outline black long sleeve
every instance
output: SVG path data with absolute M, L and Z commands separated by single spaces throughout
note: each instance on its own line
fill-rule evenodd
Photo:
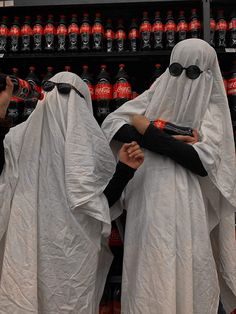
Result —
M 114 139 L 122 142 L 126 142 L 137 141 L 142 147 L 159 154 L 167 156 L 187 169 L 200 176 L 207 176 L 207 173 L 195 149 L 190 145 L 186 143 L 180 141 L 160 130 L 154 126 L 150 124 L 143 136 L 131 125 L 126 124 L 121 127 L 115 135 Z
M 132 168 L 121 162 L 118 162 L 115 173 L 114 174 L 104 191 L 104 193 L 108 201 L 109 207 L 111 207 L 120 197 L 125 187 L 129 181 L 134 175 L 135 171 L 136 170 Z

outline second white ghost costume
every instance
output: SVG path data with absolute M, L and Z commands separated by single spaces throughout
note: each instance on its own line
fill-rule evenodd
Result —
M 92 106 L 89 91 L 85 83 L 75 74 L 63 72 L 54 76 L 50 81 L 70 83 L 85 96 L 85 101 L 73 90 L 67 95 L 60 94 L 56 87 L 39 102 L 35 110 L 26 122 L 11 129 L 5 139 L 6 162 L 0 181 L 0 228 L 1 250 L 0 254 L 2 262 L 0 276 L 0 314 L 97 314 L 106 277 L 112 258 L 106 246 L 106 239 L 110 231 L 110 217 L 108 203 L 103 191 L 115 170 L 115 161 L 106 139 L 92 115 Z
M 228 314 L 236 307 L 236 248 L 234 222 L 234 213 L 236 209 L 236 168 L 233 135 L 227 99 L 215 51 L 206 42 L 196 39 L 189 39 L 176 45 L 172 52 L 170 63 L 178 62 L 184 67 L 196 64 L 203 72 L 198 79 L 192 80 L 187 77 L 185 71 L 178 77 L 171 76 L 168 69 L 154 83 L 151 88 L 135 99 L 126 103 L 107 117 L 102 126 L 107 137 L 114 149 L 118 142 L 111 140 L 117 131 L 126 123 L 130 124 L 130 117 L 134 114 L 144 115 L 150 120 L 163 119 L 179 125 L 195 128 L 200 132 L 200 140 L 194 146 L 208 174 L 206 178 L 201 178 L 176 163 L 170 158 L 145 150 L 145 162 L 125 189 L 124 198 L 124 206 L 127 210 L 122 290 L 122 313 L 127 314 L 217 314 L 220 293 Z

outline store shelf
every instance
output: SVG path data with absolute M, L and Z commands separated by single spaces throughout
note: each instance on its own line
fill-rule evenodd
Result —
M 201 2 L 201 0 L 148 0 L 147 1 L 143 0 L 49 0 L 51 1 L 45 0 L 15 0 L 13 1 L 12 1 L 16 7 L 25 6 L 29 7 L 34 6 L 52 6 L 57 5 L 55 6 L 64 5 L 62 6 L 69 5 L 77 5 L 84 4 L 82 5 L 101 4 L 113 4 L 126 3 L 124 4 L 133 3 L 143 3 L 154 2 L 158 3 L 169 2 Z
M 119 53 L 115 52 L 111 53 L 101 52 L 88 52 L 84 53 L 78 52 L 72 53 L 68 52 L 62 53 L 49 53 L 25 54 L 21 53 L 15 54 L 10 54 L 0 55 L 2 58 L 2 60 L 13 60 L 11 59 L 22 61 L 20 60 L 26 59 L 30 61 L 34 60 L 35 61 L 43 59 L 46 60 L 60 60 L 60 59 L 72 61 L 78 61 L 81 59 L 85 59 L 96 62 L 97 59 L 104 60 L 107 62 L 112 62 L 119 59 L 119 61 L 126 60 L 130 62 L 138 61 L 136 60 L 141 60 L 152 59 L 156 57 L 161 57 L 170 56 L 171 52 L 170 50 L 160 50 L 158 51 L 153 51 L 123 52 Z

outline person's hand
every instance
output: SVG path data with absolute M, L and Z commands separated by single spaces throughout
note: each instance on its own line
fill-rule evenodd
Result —
M 194 144 L 198 142 L 199 140 L 199 135 L 197 131 L 197 130 L 194 129 L 193 132 L 193 136 L 177 135 L 173 135 L 174 138 L 181 141 L 185 142 L 189 144 Z
M 135 142 L 130 142 L 132 143 L 123 144 L 120 150 L 119 151 L 119 160 L 130 167 L 134 169 L 138 169 L 140 167 L 144 160 L 144 154 L 139 145 Z
M 143 135 L 148 127 L 150 123 L 150 122 L 145 116 L 141 115 L 138 115 L 136 114 L 131 117 L 131 123 L 136 129 L 139 133 Z
M 4 119 L 6 115 L 7 109 L 10 102 L 10 99 L 12 95 L 13 89 L 13 84 L 10 78 L 7 75 L 6 80 L 6 89 L 0 92 L 0 118 Z

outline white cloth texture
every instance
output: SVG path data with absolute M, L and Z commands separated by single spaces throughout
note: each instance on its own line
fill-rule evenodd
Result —
M 236 248 L 234 222 L 234 213 L 236 209 L 236 167 L 233 134 L 227 99 L 215 50 L 201 39 L 188 39 L 177 44 L 171 53 L 170 64 L 177 62 L 186 68 L 196 64 L 203 72 L 196 80 L 187 78 L 185 69 L 179 77 L 171 76 L 168 68 L 153 84 L 149 89 L 136 98 L 124 104 L 104 120 L 102 128 L 114 151 L 120 144 L 112 139 L 118 130 L 126 123 L 130 124 L 130 117 L 134 114 L 144 115 L 150 120 L 162 119 L 180 125 L 197 129 L 200 135 L 199 142 L 193 145 L 208 173 L 207 177 L 201 178 L 176 163 L 170 158 L 145 150 L 144 164 L 138 169 L 134 178 L 125 188 L 124 201 L 127 212 L 122 290 L 122 314 L 217 314 L 220 289 L 223 303 L 228 313 L 236 307 Z
M 60 94 L 56 87 L 45 95 L 27 121 L 11 129 L 4 141 L 6 160 L 0 180 L 0 233 L 1 245 L 0 314 L 6 314 L 97 314 L 100 301 L 112 257 L 107 245 L 107 238 L 110 232 L 111 222 L 108 202 L 103 192 L 115 170 L 115 160 L 106 138 L 92 115 L 92 103 L 87 85 L 74 73 L 62 72 L 49 79 L 54 82 L 69 83 L 79 90 L 85 97 L 85 100 L 72 89 L 69 94 Z

